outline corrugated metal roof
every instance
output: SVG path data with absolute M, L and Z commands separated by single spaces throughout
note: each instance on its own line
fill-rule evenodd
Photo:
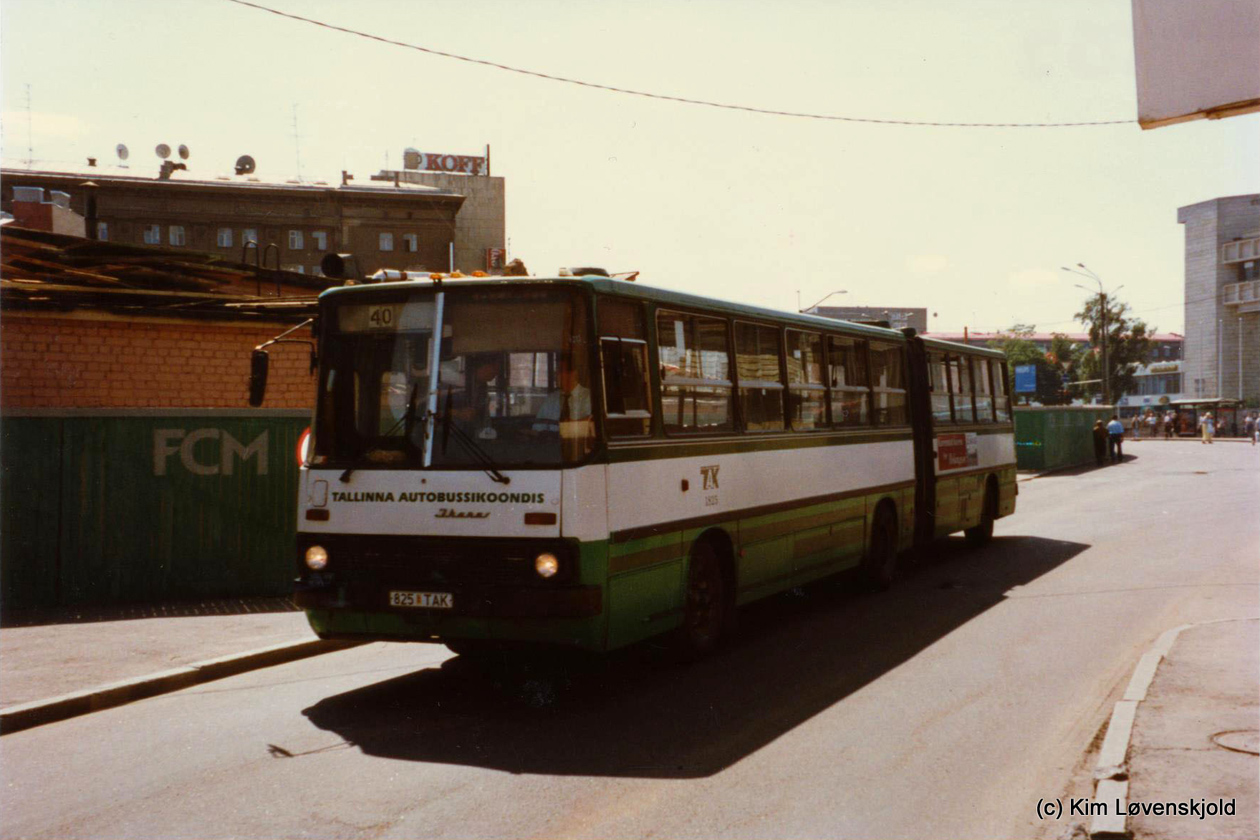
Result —
M 314 305 L 315 293 L 339 282 L 281 270 L 256 268 L 213 254 L 104 242 L 7 225 L 0 229 L 0 308 L 7 310 L 68 310 L 91 308 L 142 314 L 193 317 L 255 317 L 266 312 L 275 320 L 277 303 L 285 303 L 284 314 L 296 303 Z

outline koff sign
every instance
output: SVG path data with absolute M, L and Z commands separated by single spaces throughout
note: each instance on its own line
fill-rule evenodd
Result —
M 403 154 L 404 168 L 408 170 L 418 170 L 448 173 L 485 176 L 489 175 L 489 156 L 482 157 L 435 153 L 424 153 L 412 148 L 406 148 Z

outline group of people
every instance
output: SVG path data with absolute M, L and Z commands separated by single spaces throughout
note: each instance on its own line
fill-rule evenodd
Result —
M 1178 416 L 1176 412 L 1170 409 L 1161 416 L 1153 411 L 1149 411 L 1144 415 L 1135 415 L 1128 421 L 1130 434 L 1135 441 L 1144 436 L 1150 439 L 1156 439 L 1162 430 L 1165 439 L 1172 439 L 1176 436 L 1178 429 Z
M 1119 463 L 1122 459 L 1122 444 L 1125 428 L 1118 416 L 1113 414 L 1110 420 L 1106 423 L 1101 419 L 1096 420 L 1093 429 L 1094 452 L 1097 464 L 1101 466 L 1108 462 L 1113 463 Z
M 1125 425 L 1116 414 L 1109 421 L 1097 420 L 1093 428 L 1094 451 L 1097 464 L 1117 463 L 1122 460 L 1122 443 L 1126 430 Z M 1141 429 L 1145 425 L 1150 438 L 1155 438 L 1161 423 L 1166 438 L 1173 439 L 1178 425 L 1178 415 L 1170 410 L 1164 416 L 1161 421 L 1155 413 L 1133 417 L 1130 428 L 1134 440 L 1139 439 Z M 1197 419 L 1202 444 L 1213 444 L 1217 429 L 1215 418 L 1211 412 L 1206 412 Z M 1254 412 L 1246 417 L 1244 423 L 1245 435 L 1254 447 L 1260 440 L 1260 417 Z

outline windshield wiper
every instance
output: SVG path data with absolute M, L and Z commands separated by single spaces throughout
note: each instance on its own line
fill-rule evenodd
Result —
M 451 390 L 447 389 L 447 396 L 441 417 L 437 419 L 443 424 L 442 441 L 442 450 L 445 451 L 449 437 L 453 434 L 456 440 L 491 479 L 497 483 L 506 485 L 510 484 L 510 479 L 502 474 L 495 466 L 491 457 L 475 440 L 456 424 L 451 421 Z
M 415 409 L 419 386 L 418 381 L 413 384 L 411 393 L 408 400 L 406 409 L 402 417 L 391 426 L 380 438 L 387 438 L 393 435 L 400 427 L 404 427 L 404 441 L 409 443 L 411 431 L 414 427 Z M 354 456 L 356 460 L 362 459 L 378 449 L 378 445 L 370 445 Z M 356 467 L 352 466 L 345 470 L 339 478 L 340 482 L 344 483 L 348 482 Z

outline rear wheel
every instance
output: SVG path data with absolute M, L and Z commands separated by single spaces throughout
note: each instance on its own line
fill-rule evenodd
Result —
M 890 588 L 896 576 L 898 558 L 897 553 L 896 524 L 895 519 L 889 507 L 883 506 L 877 511 L 872 528 L 871 538 L 864 567 L 864 575 L 867 583 L 871 588 L 882 591 Z
M 694 548 L 691 559 L 684 605 L 683 623 L 676 633 L 675 649 L 680 658 L 689 661 L 705 656 L 717 647 L 728 620 L 729 608 L 726 583 L 718 554 L 709 542 L 701 542 Z
M 992 538 L 997 510 L 997 498 L 993 485 L 989 484 L 986 488 L 980 522 L 975 526 L 964 531 L 967 544 L 972 547 L 979 547 L 989 542 Z

